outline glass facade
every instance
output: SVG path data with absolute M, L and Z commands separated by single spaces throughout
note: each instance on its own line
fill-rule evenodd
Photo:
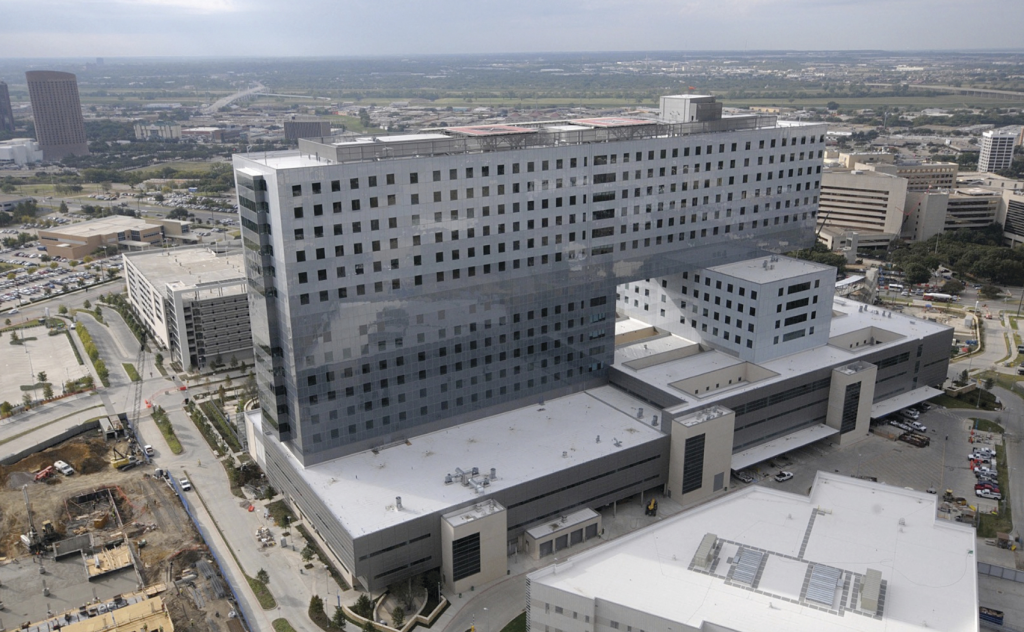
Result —
M 301 461 L 310 464 L 603 383 L 614 354 L 615 295 L 618 284 L 746 258 L 785 242 L 803 246 L 814 224 L 823 139 L 821 129 L 773 127 L 736 132 L 396 159 L 329 164 L 291 155 L 258 160 L 235 156 L 260 399 L 265 417 Z M 783 170 L 766 165 L 788 161 Z

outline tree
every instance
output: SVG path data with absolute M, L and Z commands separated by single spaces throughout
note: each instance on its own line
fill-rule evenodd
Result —
M 54 397 L 54 391 L 52 385 L 46 382 L 43 387 L 43 397 L 48 400 Z
M 27 392 L 25 392 L 22 399 L 23 403 L 26 408 L 30 407 L 30 406 L 32 402 L 32 396 Z
M 1002 295 L 1003 292 L 1001 288 L 992 284 L 984 284 L 979 291 L 979 296 L 985 299 L 995 299 Z
M 238 358 L 234 355 L 232 355 L 229 361 L 229 364 L 230 368 L 234 369 L 238 367 L 239 363 Z
M 269 582 L 269 575 L 265 569 L 261 568 L 257 573 L 256 578 L 257 581 L 266 586 Z
M 393 627 L 397 628 L 401 628 L 404 624 L 405 610 L 402 605 L 398 605 L 393 609 L 392 613 L 392 617 Z
M 67 203 L 62 200 L 58 210 L 59 210 L 60 213 L 67 213 L 69 209 L 68 208 Z
M 163 364 L 164 358 L 162 354 L 160 353 L 156 353 L 154 357 L 154 361 L 157 366 L 159 366 Z
M 334 627 L 339 630 L 344 630 L 346 626 L 347 622 L 343 610 L 340 606 L 336 606 L 332 617 L 331 622 Z
M 981 382 L 981 386 L 986 392 L 990 392 L 994 385 L 994 379 L 991 377 L 985 377 Z M 976 407 L 980 408 L 981 391 L 979 388 L 978 395 L 978 401 Z
M 7 318 L 4 322 L 5 322 L 5 326 L 8 326 L 8 328 L 11 324 L 11 319 Z
M 311 546 L 308 543 L 301 552 L 301 556 L 304 562 L 308 563 L 313 558 L 316 553 L 315 549 Z
M 948 280 L 941 286 L 940 291 L 943 293 L 953 295 L 959 295 L 964 289 L 964 285 L 962 282 L 955 280 Z
M 826 105 L 827 109 L 830 111 L 835 111 L 839 109 L 839 103 L 835 101 L 828 101 Z
M 372 616 L 373 608 L 373 604 L 369 597 L 365 593 L 361 593 L 352 608 L 355 613 L 364 618 L 369 618 Z
M 38 382 L 43 383 L 47 382 L 47 375 L 45 371 L 40 371 L 38 374 Z
M 11 331 L 11 343 L 15 342 L 19 339 L 17 331 Z
M 8 401 L 3 401 L 0 405 L 0 417 L 6 417 L 10 415 L 13 407 Z
M 907 265 L 904 269 L 904 279 L 906 283 L 915 285 L 928 282 L 931 277 L 931 272 L 926 266 L 919 263 L 914 263 Z
M 363 632 L 376 632 L 376 628 L 372 620 L 368 618 L 363 627 Z
M 84 309 L 89 310 L 92 306 L 91 302 L 87 299 L 86 299 L 83 304 Z

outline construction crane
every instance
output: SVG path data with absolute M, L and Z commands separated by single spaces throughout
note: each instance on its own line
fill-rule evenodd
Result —
M 145 370 L 144 363 L 146 352 L 146 342 L 147 336 L 144 330 L 140 337 L 140 348 L 135 363 L 139 377 L 139 381 L 132 383 L 128 399 L 131 404 L 130 409 L 126 403 L 129 412 L 129 429 L 130 433 L 129 442 L 130 447 L 134 441 L 137 450 L 141 452 L 147 463 L 151 460 L 145 452 L 138 440 L 138 426 L 142 400 L 143 386 L 143 377 Z

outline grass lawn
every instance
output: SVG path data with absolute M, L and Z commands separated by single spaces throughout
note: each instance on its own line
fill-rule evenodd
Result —
M 249 585 L 263 609 L 268 610 L 276 608 L 277 604 L 276 600 L 267 586 L 246 574 L 245 576 Z
M 1019 330 L 1018 325 L 1017 318 L 1015 317 L 1008 317 L 1010 325 L 1013 330 Z
M 972 392 L 964 395 L 960 398 L 955 398 L 943 393 L 931 401 L 936 404 L 947 408 L 968 409 L 977 409 L 991 411 L 999 410 L 996 403 L 996 399 L 994 395 L 982 389 L 977 389 L 981 392 L 980 399 L 980 409 L 977 404 L 979 396 L 977 392 Z
M 283 618 L 279 618 L 272 621 L 272 625 L 275 631 L 276 632 L 296 632 L 292 625 L 291 625 L 287 619 Z
M 331 115 L 324 117 L 333 123 L 344 125 L 347 131 L 359 133 L 374 133 L 381 132 L 380 128 L 372 127 L 364 127 L 361 123 L 359 117 L 343 115 Z
M 162 408 L 157 407 L 153 409 L 152 417 L 165 439 L 165 440 L 173 454 L 177 455 L 183 453 L 183 447 L 177 437 L 168 417 Z
M 526 628 L 526 613 L 523 612 L 502 628 L 501 632 L 525 632 Z
M 169 162 L 143 167 L 132 171 L 143 174 L 157 174 L 165 168 L 170 167 L 180 172 L 192 173 L 198 175 L 206 173 L 212 170 L 216 165 L 228 165 L 231 163 L 225 162 L 193 161 L 172 161 Z
M 141 380 L 141 377 L 132 363 L 122 363 L 122 366 L 132 382 L 136 382 Z
M 295 515 L 283 499 L 266 504 L 267 510 L 277 526 L 282 527 L 288 526 L 291 522 L 295 520 Z
M 975 423 L 975 428 L 982 432 L 997 433 L 1001 434 L 1004 432 L 1004 428 L 999 424 L 991 420 L 979 418 L 971 418 Z

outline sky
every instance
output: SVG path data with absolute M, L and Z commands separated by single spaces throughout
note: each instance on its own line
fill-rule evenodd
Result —
M 600 51 L 697 50 L 947 50 L 1020 48 L 1024 29 L 1024 0 L 503 0 L 103 0 L 0 0 L 0 58 L 184 56 L 278 57 Z

